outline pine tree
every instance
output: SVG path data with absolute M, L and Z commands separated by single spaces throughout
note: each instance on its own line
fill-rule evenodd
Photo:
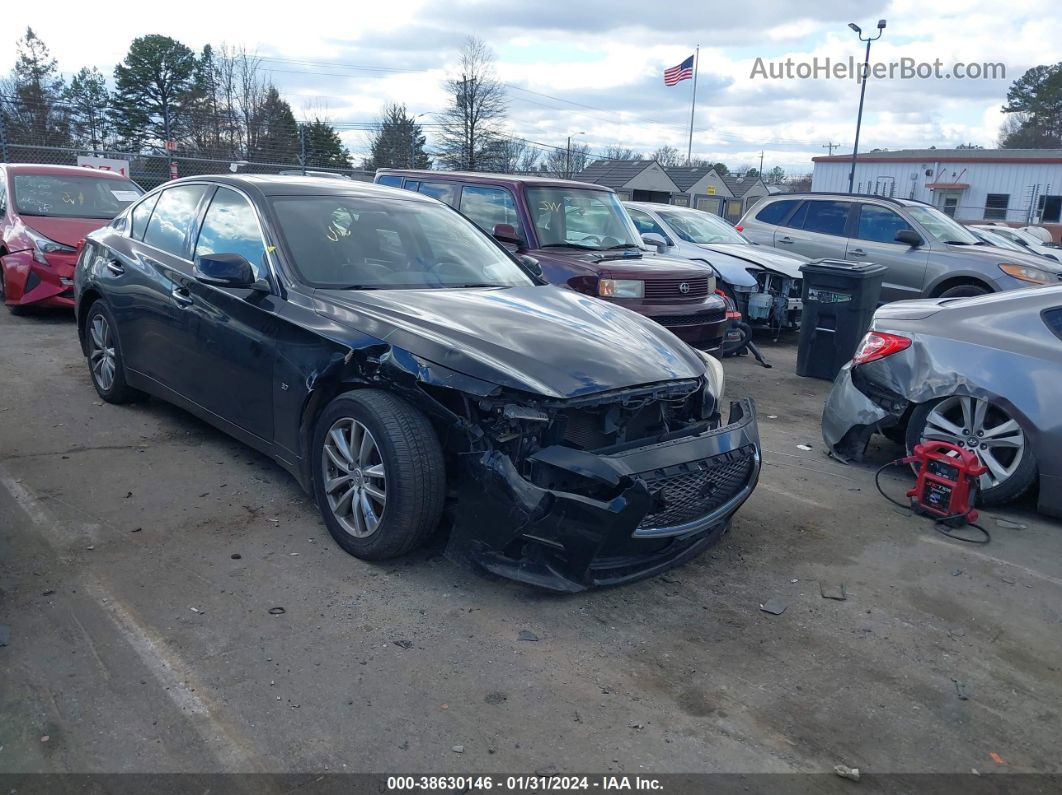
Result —
M 350 153 L 342 143 L 334 126 L 316 117 L 313 121 L 304 126 L 304 142 L 306 158 L 305 165 L 310 168 L 316 167 L 333 168 L 350 168 Z
M 33 144 L 47 146 L 64 146 L 69 144 L 68 120 L 63 101 L 65 86 L 49 49 L 31 28 L 27 27 L 25 35 L 16 44 L 17 59 L 10 81 L 10 100 L 4 103 L 4 121 L 9 142 L 16 144 Z
M 138 147 L 146 141 L 164 142 L 169 139 L 180 140 L 187 138 L 193 109 L 197 98 L 196 73 L 197 59 L 191 49 L 170 37 L 154 34 L 135 38 L 123 62 L 115 67 L 114 74 L 116 84 L 113 118 L 118 135 L 129 145 Z
M 269 163 L 292 163 L 297 161 L 299 153 L 299 136 L 298 127 L 290 106 L 280 95 L 275 86 L 270 85 L 266 93 L 265 99 L 258 112 L 258 123 L 259 133 L 255 148 L 249 154 L 249 159 Z
M 112 124 L 108 114 L 110 96 L 104 75 L 94 67 L 90 69 L 85 66 L 72 79 L 64 94 L 64 98 L 69 116 L 69 124 L 72 143 L 78 147 L 94 150 L 104 149 L 113 143 Z
M 426 139 L 419 124 L 408 114 L 404 105 L 393 104 L 384 110 L 378 122 L 379 128 L 373 133 L 370 143 L 370 157 L 364 161 L 363 167 L 368 170 L 374 170 L 378 168 L 429 168 L 431 164 L 430 158 L 424 150 Z

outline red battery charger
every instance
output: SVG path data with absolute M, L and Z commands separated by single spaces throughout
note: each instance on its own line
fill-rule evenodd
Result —
M 917 468 L 917 478 L 915 486 L 905 494 L 911 501 L 911 509 L 915 512 L 956 527 L 977 521 L 978 513 L 974 509 L 979 477 L 988 471 L 972 451 L 941 441 L 930 441 L 917 445 L 911 455 L 903 459 L 904 464 L 914 464 Z

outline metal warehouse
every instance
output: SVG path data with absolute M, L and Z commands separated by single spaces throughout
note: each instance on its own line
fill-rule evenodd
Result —
M 1018 226 L 1034 224 L 1047 226 L 1057 241 L 1062 230 L 1062 150 L 998 149 L 918 149 L 891 151 L 874 151 L 859 155 L 856 163 L 853 188 L 855 192 L 915 199 L 930 203 L 961 221 L 996 221 Z M 815 156 L 812 186 L 813 191 L 847 192 L 852 155 Z

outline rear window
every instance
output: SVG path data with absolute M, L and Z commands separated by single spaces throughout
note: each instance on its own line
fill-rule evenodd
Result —
M 402 177 L 393 175 L 381 175 L 376 178 L 376 182 L 379 184 L 395 187 L 401 187 L 402 181 Z
M 110 220 L 141 196 L 143 191 L 131 181 L 104 178 L 90 175 L 14 174 L 12 182 L 14 206 L 20 214 L 34 216 L 101 219 Z
M 781 200 L 768 204 L 757 213 L 756 220 L 766 223 L 775 224 L 780 224 L 781 222 L 798 202 L 798 200 Z

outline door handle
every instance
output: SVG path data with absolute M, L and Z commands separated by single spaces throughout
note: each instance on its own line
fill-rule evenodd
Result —
M 176 303 L 183 308 L 192 304 L 193 300 L 186 288 L 179 286 L 174 286 L 171 291 L 171 296 Z
M 848 252 L 850 256 L 861 257 L 866 256 L 866 252 L 861 248 L 857 248 Z
M 121 263 L 117 259 L 111 258 L 106 263 L 106 267 L 113 275 L 120 275 L 124 274 L 125 270 Z
M 778 242 L 790 244 L 794 242 L 792 238 L 788 236 L 782 236 L 784 237 L 780 238 Z

